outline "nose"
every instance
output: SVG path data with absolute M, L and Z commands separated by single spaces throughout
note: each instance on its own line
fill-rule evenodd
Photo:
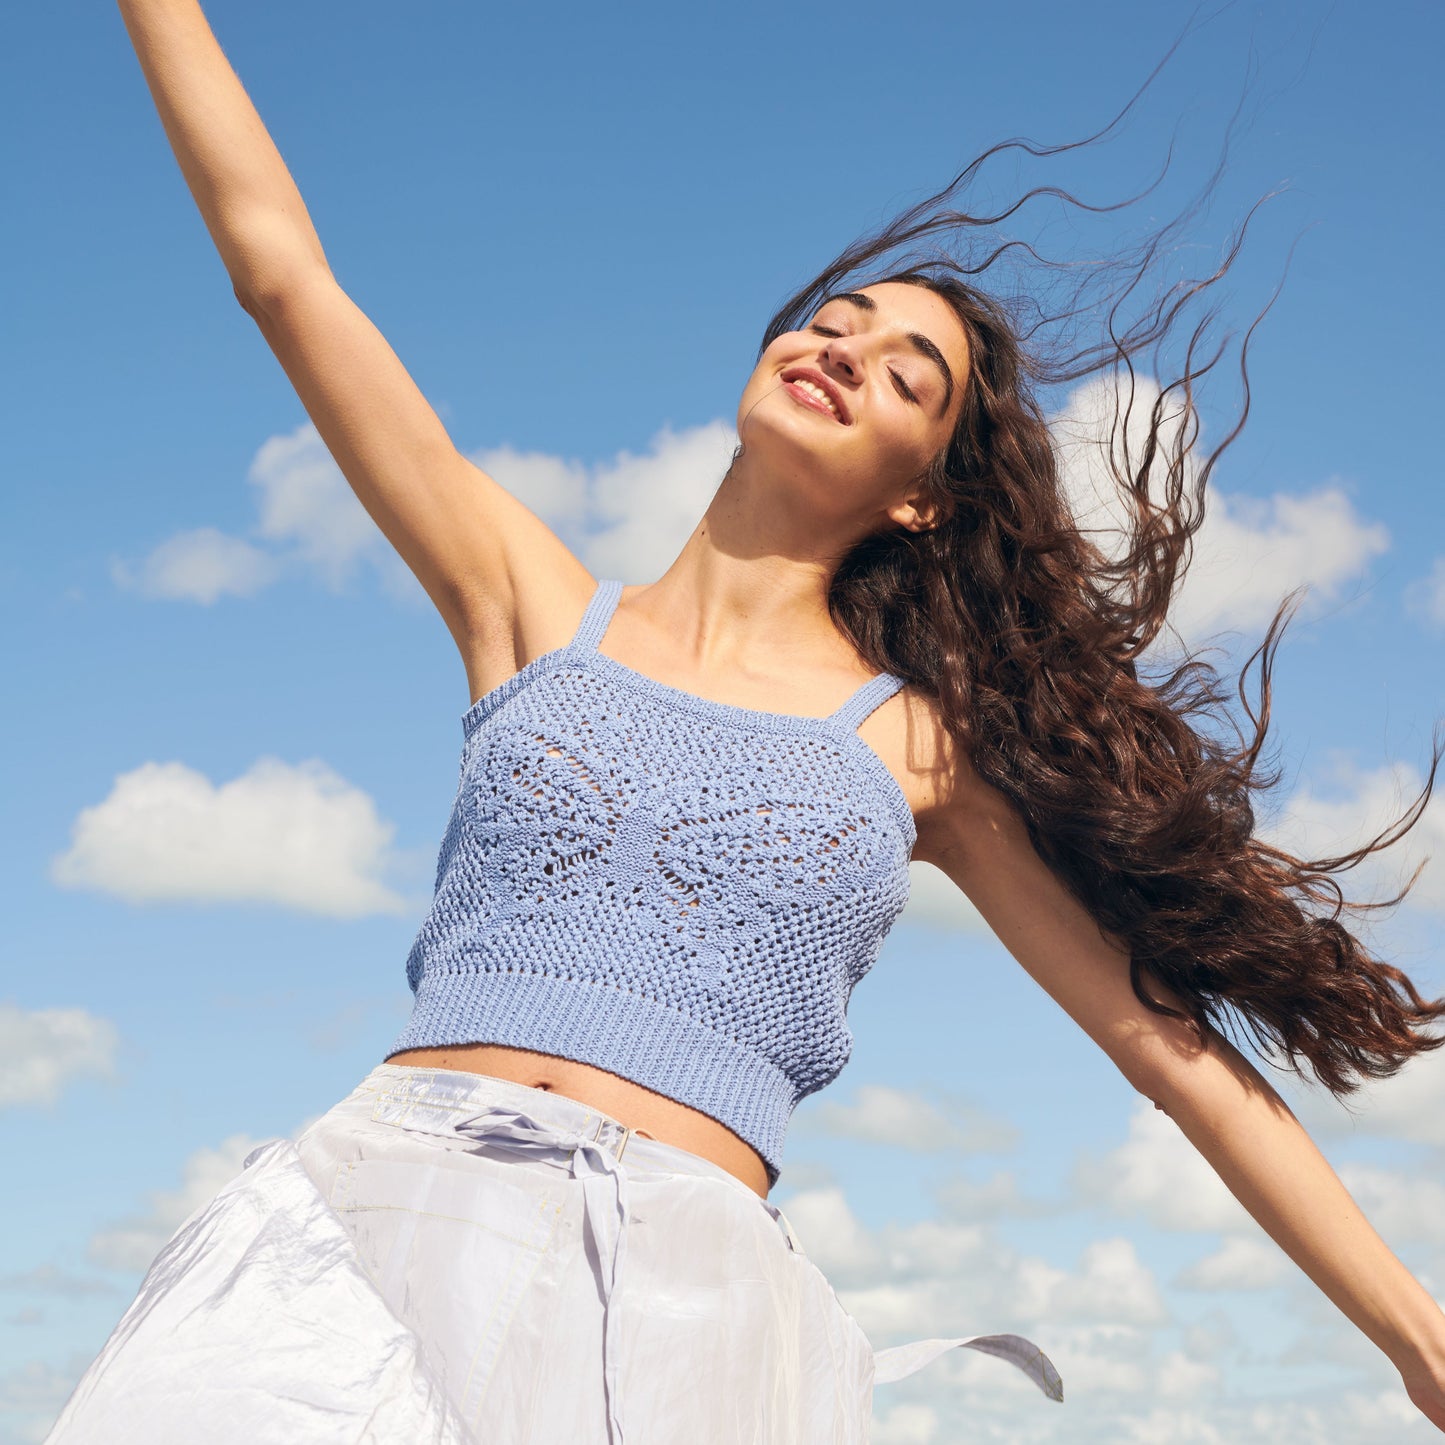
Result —
M 821 359 L 827 369 L 838 373 L 855 382 L 861 374 L 861 361 L 854 337 L 835 337 L 828 339 L 821 353 Z

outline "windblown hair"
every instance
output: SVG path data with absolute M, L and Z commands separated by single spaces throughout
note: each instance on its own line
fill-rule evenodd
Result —
M 1388 1077 L 1412 1056 L 1445 1042 L 1429 1025 L 1445 1016 L 1445 1000 L 1427 1001 L 1402 970 L 1370 955 L 1342 917 L 1399 903 L 1419 872 L 1391 899 L 1350 903 L 1336 877 L 1403 837 L 1426 809 L 1442 753 L 1438 738 L 1424 789 L 1396 823 L 1363 845 L 1333 858 L 1302 860 L 1256 836 L 1253 796 L 1279 782 L 1260 762 L 1269 722 L 1273 658 L 1298 596 L 1286 597 L 1237 681 L 1247 727 L 1239 723 L 1217 669 L 1187 650 L 1148 678 L 1141 655 L 1160 635 L 1204 516 L 1208 478 L 1249 415 L 1248 345 L 1268 303 L 1238 341 L 1240 399 L 1224 437 L 1200 458 L 1196 387 L 1230 352 L 1231 337 L 1216 337 L 1210 293 L 1237 257 L 1257 202 L 1204 274 L 1161 283 L 1160 268 L 1222 173 L 1223 163 L 1193 204 L 1138 246 L 1100 262 L 1050 261 L 1028 242 L 1000 239 L 999 227 L 1036 196 L 1095 215 L 1126 206 L 1090 206 L 1056 187 L 1037 187 L 1006 208 L 975 215 L 956 204 L 989 158 L 1012 148 L 1040 158 L 1089 144 L 1116 126 L 1129 107 L 1097 136 L 1055 148 L 1010 140 L 985 152 L 947 186 L 852 246 L 784 303 L 767 327 L 762 346 L 803 325 L 826 298 L 877 281 L 925 285 L 949 303 L 965 328 L 972 358 L 959 423 L 924 480 L 942 519 L 932 531 L 886 530 L 860 541 L 837 566 L 829 598 L 832 617 L 872 666 L 897 673 L 932 700 L 979 775 L 1016 807 L 1040 856 L 1130 957 L 1133 991 L 1152 1010 L 1250 1038 L 1260 1051 L 1344 1096 L 1364 1077 Z M 1115 546 L 1102 546 L 1083 525 L 1064 485 L 1062 449 L 1037 396 L 1042 388 L 1092 377 L 1112 390 L 1112 418 L 1101 451 L 1112 479 Z M 972 279 L 1014 251 L 1055 285 L 1005 298 L 984 293 Z M 1258 699 L 1251 704 L 1246 679 L 1259 662 Z M 1093 317 L 1097 339 L 1079 344 Z

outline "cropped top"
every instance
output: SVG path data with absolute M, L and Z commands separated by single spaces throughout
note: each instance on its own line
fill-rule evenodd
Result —
M 597 650 L 622 592 L 622 582 L 601 579 L 570 644 L 532 660 L 465 711 L 459 787 L 438 858 L 434 898 L 407 961 L 415 1003 L 409 1023 L 390 1051 L 476 1042 L 506 1045 L 588 1062 L 720 1120 L 758 1152 L 775 1183 L 788 1120 L 797 1101 L 835 1079 L 852 1051 L 845 1006 L 907 900 L 915 820 L 896 780 L 855 729 L 904 683 L 891 673 L 874 676 L 827 718 L 775 714 L 714 702 L 648 678 Z

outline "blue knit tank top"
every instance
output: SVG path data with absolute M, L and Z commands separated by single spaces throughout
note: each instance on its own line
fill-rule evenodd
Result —
M 621 581 L 600 580 L 571 643 L 533 660 L 466 710 L 459 789 L 440 849 L 434 898 L 406 965 L 416 1004 L 408 1025 L 390 1051 L 477 1042 L 508 1045 L 586 1062 L 700 1110 L 724 1124 L 758 1151 L 775 1183 L 788 1120 L 797 1101 L 835 1079 L 852 1050 L 845 1005 L 907 901 L 915 825 L 904 794 L 880 758 L 855 732 L 862 720 L 904 684 L 894 674 L 879 674 L 824 719 L 762 712 L 707 700 L 644 676 L 597 650 L 623 590 Z

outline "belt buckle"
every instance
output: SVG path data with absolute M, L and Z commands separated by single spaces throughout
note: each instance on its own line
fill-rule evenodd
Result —
M 620 1162 L 633 1132 L 630 1127 L 611 1119 L 604 1115 L 599 1115 L 597 1125 L 590 1141 L 612 1153 L 615 1159 Z M 606 1143 L 603 1139 L 604 1133 L 611 1133 L 615 1130 L 620 1130 L 620 1135 L 614 1134 Z

